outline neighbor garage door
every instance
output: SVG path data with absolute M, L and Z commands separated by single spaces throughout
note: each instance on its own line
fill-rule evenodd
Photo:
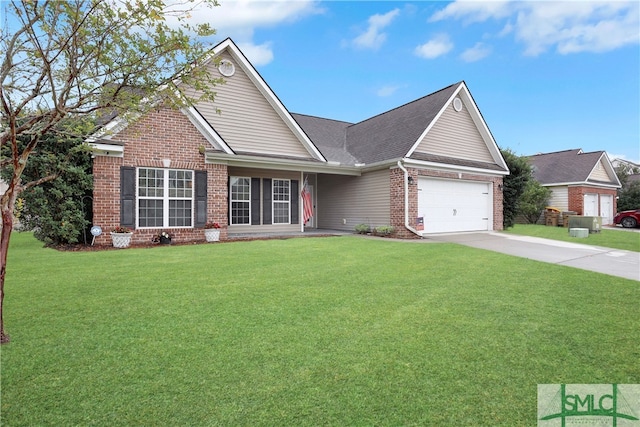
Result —
M 469 231 L 484 231 L 492 229 L 492 204 L 490 188 L 490 183 L 424 178 L 420 178 L 418 184 L 418 216 L 424 219 L 424 233 L 456 232 Z

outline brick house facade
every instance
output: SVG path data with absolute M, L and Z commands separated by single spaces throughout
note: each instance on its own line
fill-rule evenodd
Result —
M 491 198 L 488 206 L 482 206 L 478 215 L 484 222 L 470 230 L 502 230 L 502 179 L 509 171 L 464 81 L 457 83 L 385 113 L 356 124 L 290 113 L 231 40 L 227 39 L 211 51 L 233 65 L 234 74 L 224 76 L 227 83 L 217 88 L 216 105 L 208 102 L 180 110 L 158 108 L 128 124 L 117 118 L 104 127 L 120 131 L 96 135 L 90 142 L 94 149 L 94 174 L 93 223 L 102 227 L 104 234 L 95 239 L 98 245 L 110 244 L 109 231 L 120 225 L 134 229 L 133 244 L 147 244 L 162 231 L 168 231 L 176 242 L 204 241 L 204 221 L 222 225 L 220 240 L 243 234 L 305 232 L 305 207 L 312 211 L 312 227 L 353 231 L 352 219 L 369 218 L 372 226 L 392 225 L 398 238 L 419 238 L 422 233 L 412 226 L 425 203 L 420 201 L 417 183 L 420 178 L 432 177 L 451 185 L 473 182 L 483 183 L 482 194 Z M 212 74 L 220 73 L 215 61 L 207 65 Z M 457 218 L 461 231 L 470 231 L 469 226 Z M 307 199 L 301 196 L 308 189 L 318 193 Z M 443 219 L 432 217 L 425 220 L 431 226 Z M 413 182 L 405 182 L 404 167 Z

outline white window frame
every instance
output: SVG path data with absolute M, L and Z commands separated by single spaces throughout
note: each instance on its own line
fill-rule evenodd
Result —
M 230 176 L 229 183 L 229 218 L 230 226 L 239 226 L 243 225 L 246 226 L 252 224 L 252 219 L 251 215 L 252 209 L 251 203 L 252 193 L 251 195 L 252 187 L 252 178 L 244 176 Z M 248 182 L 249 195 L 248 200 L 235 199 L 233 198 L 232 183 L 234 179 L 246 179 Z M 233 209 L 233 203 L 235 202 L 248 203 L 248 222 L 239 224 L 234 222 Z
M 195 170 L 171 169 L 148 167 L 138 167 L 136 170 L 136 226 L 140 229 L 151 229 L 164 228 L 189 229 L 194 228 L 195 204 Z M 161 197 L 155 196 L 140 196 L 140 170 L 163 170 L 163 193 Z M 163 214 L 162 225 L 154 226 L 140 226 L 140 200 L 159 200 L 160 198 L 163 202 Z M 182 196 L 184 197 L 170 197 L 169 190 L 170 172 L 191 172 L 191 197 Z M 177 200 L 185 200 L 191 202 L 191 215 L 189 219 L 191 224 L 182 226 L 173 225 L 169 225 L 170 217 L 169 218 L 170 202 Z
M 272 215 L 272 224 L 277 225 L 286 225 L 291 224 L 291 179 L 272 178 L 272 183 L 271 187 L 272 193 L 271 201 Z M 276 181 L 284 182 L 288 182 L 287 189 L 288 189 L 287 200 L 276 200 Z M 286 205 L 287 218 L 287 222 L 276 222 L 276 204 L 282 205 Z

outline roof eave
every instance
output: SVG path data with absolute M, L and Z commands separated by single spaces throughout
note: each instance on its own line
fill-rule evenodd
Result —
M 343 165 L 336 162 L 324 162 L 300 159 L 300 160 L 237 154 L 230 154 L 219 152 L 213 152 L 205 151 L 205 164 L 225 164 L 229 166 L 242 167 L 248 167 L 275 170 L 300 171 L 314 173 L 322 173 L 357 176 L 361 176 L 362 168 L 357 166 Z
M 406 164 L 409 165 L 437 170 L 455 172 L 474 173 L 483 175 L 500 176 L 505 176 L 511 173 L 507 170 L 497 170 L 473 167 L 469 166 L 456 165 L 412 159 L 413 158 L 405 158 L 401 160 Z

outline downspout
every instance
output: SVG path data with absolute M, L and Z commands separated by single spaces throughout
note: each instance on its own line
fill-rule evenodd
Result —
M 409 198 L 408 189 L 409 191 L 408 184 L 408 172 L 406 168 L 402 164 L 402 160 L 398 160 L 397 164 L 399 168 L 403 171 L 404 175 L 404 180 L 403 178 L 404 186 L 404 191 L 405 223 L 404 225 L 406 229 L 410 231 L 416 235 L 422 238 L 422 234 L 414 228 L 410 226 L 409 219 Z

